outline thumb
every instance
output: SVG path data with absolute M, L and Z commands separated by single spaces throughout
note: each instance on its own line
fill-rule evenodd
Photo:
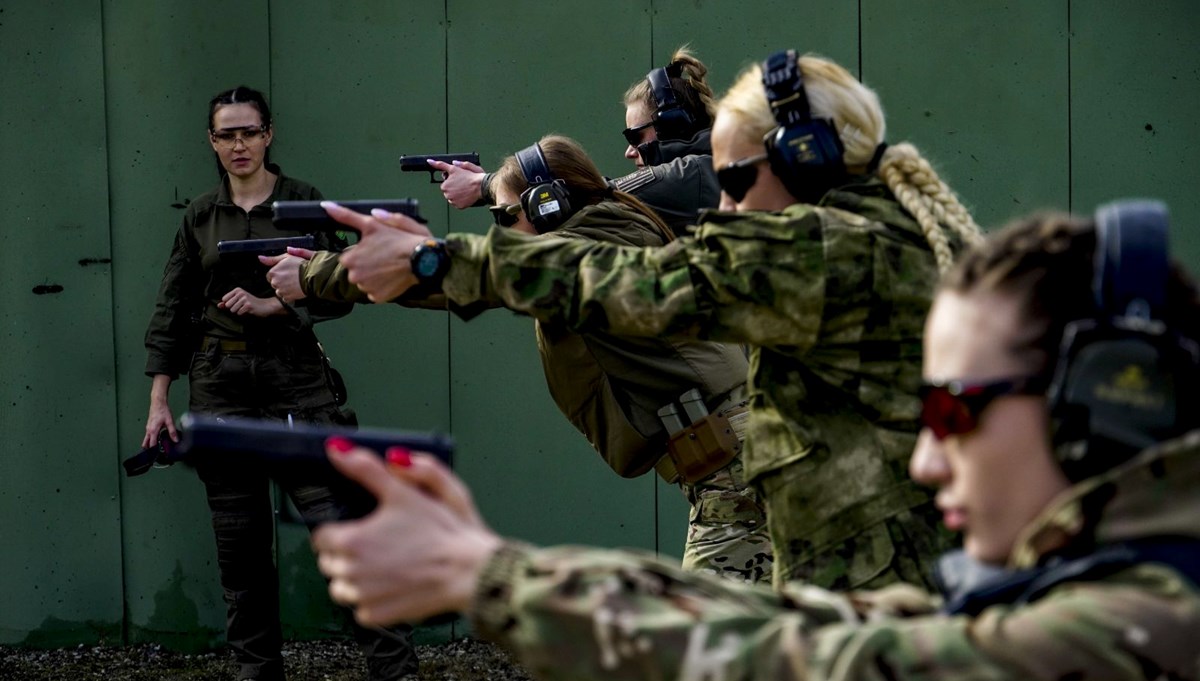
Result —
M 346 438 L 332 437 L 326 441 L 326 452 L 334 468 L 348 479 L 358 484 L 374 496 L 381 504 L 389 502 L 404 501 L 406 493 L 411 493 L 403 483 L 389 475 L 384 463 L 379 455 L 367 449 L 353 446 Z
M 259 255 L 258 260 L 264 265 L 272 267 L 277 264 L 287 256 L 287 254 L 281 254 L 272 256 Z
M 482 167 L 474 163 L 467 161 L 457 162 L 457 165 L 470 171 L 476 173 L 482 173 L 486 172 Z
M 308 249 L 296 247 L 288 247 L 287 249 L 287 254 L 294 256 L 299 257 L 305 260 L 311 260 L 316 251 Z

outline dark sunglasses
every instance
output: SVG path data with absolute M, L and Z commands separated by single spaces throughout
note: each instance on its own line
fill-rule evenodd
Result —
M 654 122 L 652 120 L 634 127 L 624 129 L 622 133 L 630 146 L 637 147 L 642 143 L 642 131 L 652 126 Z
M 717 171 L 718 182 L 724 192 L 736 202 L 742 201 L 751 187 L 756 183 L 759 170 L 758 164 L 767 159 L 768 155 L 765 153 L 745 158 L 730 163 Z
M 1041 376 L 1004 379 L 983 383 L 969 383 L 955 380 L 924 383 L 919 389 L 918 394 L 922 402 L 921 421 L 923 426 L 931 430 L 936 439 L 941 440 L 952 435 L 962 435 L 974 431 L 984 410 L 998 397 L 1024 395 L 1044 395 L 1049 385 L 1049 380 Z
M 520 204 L 509 204 L 507 205 L 498 205 L 489 207 L 489 211 L 492 213 L 494 222 L 502 227 L 511 227 L 517 224 L 522 209 Z

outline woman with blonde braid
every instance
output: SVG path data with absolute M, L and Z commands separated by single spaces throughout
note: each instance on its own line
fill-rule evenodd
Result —
M 605 244 L 537 240 L 494 228 L 487 236 L 451 234 L 442 242 L 428 239 L 426 228 L 401 216 L 362 217 L 329 204 L 330 215 L 364 232 L 362 255 L 343 255 L 350 279 L 375 300 L 392 299 L 419 281 L 439 287 L 457 305 L 486 301 L 584 332 L 744 342 L 753 346 L 750 365 L 751 412 L 743 461 L 748 479 L 763 493 L 774 552 L 776 584 L 798 579 L 834 589 L 871 588 L 898 581 L 927 585 L 934 559 L 951 544 L 930 495 L 904 474 L 918 431 L 922 331 L 938 275 L 964 241 L 975 241 L 979 231 L 968 213 L 911 144 L 884 145 L 885 119 L 876 94 L 832 61 L 787 51 L 745 71 L 721 101 L 712 131 L 713 157 L 723 191 L 722 212 L 709 213 L 693 234 L 658 249 L 632 249 Z

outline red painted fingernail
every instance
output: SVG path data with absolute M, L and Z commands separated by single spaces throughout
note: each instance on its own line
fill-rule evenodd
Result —
M 339 436 L 332 436 L 326 440 L 326 445 L 340 454 L 348 454 L 354 447 L 353 443 L 347 438 Z
M 386 452 L 386 458 L 389 463 L 406 468 L 410 466 L 412 462 L 410 451 L 403 447 L 395 446 L 389 448 Z

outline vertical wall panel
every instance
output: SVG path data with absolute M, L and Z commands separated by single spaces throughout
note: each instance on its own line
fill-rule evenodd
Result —
M 187 201 L 218 184 L 213 154 L 206 134 L 208 101 L 218 92 L 240 84 L 268 90 L 267 2 L 220 1 L 202 3 L 108 2 L 104 5 L 107 97 L 116 309 L 120 450 L 106 455 L 114 471 L 120 455 L 135 453 L 143 436 L 151 382 L 144 373 L 146 359 L 143 338 L 164 268 Z M 169 470 L 155 470 L 142 477 L 123 480 L 122 513 L 125 540 L 126 600 L 130 641 L 151 640 L 180 647 L 199 647 L 223 640 L 225 616 L 215 561 L 215 548 L 202 484 L 192 470 L 179 466 Z M 176 416 L 187 409 L 187 380 L 182 378 L 172 386 L 171 402 Z
M 1200 32 L 1200 11 L 1195 3 L 1185 0 L 1130 4 L 1108 0 L 1101 2 L 1071 2 L 1071 88 L 1072 210 L 1088 214 L 1100 203 L 1125 197 L 1151 197 L 1166 200 L 1171 211 L 1173 255 L 1191 266 L 1193 274 L 1200 274 L 1200 195 L 1196 191 L 1200 152 L 1200 121 L 1197 117 L 1197 97 L 1200 92 L 1200 53 L 1196 42 Z
M 839 0 L 823 0 L 801 3 L 785 0 L 767 0 L 749 5 L 721 0 L 653 0 L 653 61 L 643 69 L 664 65 L 676 47 L 686 43 L 710 69 L 709 82 L 719 97 L 745 66 L 762 60 L 775 51 L 789 49 L 820 54 L 842 63 L 853 72 L 857 72 L 858 48 L 858 4 Z
M 644 72 L 649 29 L 647 3 L 630 0 L 601 3 L 490 2 L 475 0 L 451 2 L 448 33 L 448 118 L 450 147 L 455 150 L 479 150 L 487 168 L 494 169 L 502 158 L 554 131 L 579 139 L 605 173 L 627 173 L 620 132 L 624 126 L 621 96 L 631 79 Z M 498 530 L 538 542 L 577 542 L 654 547 L 653 482 L 649 477 L 625 481 L 614 474 L 558 411 L 547 393 L 530 320 L 494 310 L 468 323 L 452 322 L 451 377 L 453 428 L 461 444 L 460 470 L 472 485 L 482 511 Z M 491 219 L 477 208 L 454 216 L 450 226 L 457 230 L 484 231 Z
M 911 141 L 925 154 L 985 228 L 998 225 L 1014 216 L 1045 207 L 1066 208 L 1068 180 L 1067 149 L 1066 13 L 1064 3 L 1039 0 L 1020 0 L 1004 3 L 947 3 L 936 0 L 863 0 L 862 79 L 879 93 L 887 117 L 889 142 Z
M 113 451 L 116 447 L 108 206 L 103 103 L 101 16 L 97 3 L 64 0 L 44 3 L 6 3 L 0 16 L 0 109 L 0 200 L 5 248 L 0 249 L 0 279 L 4 292 L 0 313 L 0 431 L 4 441 L 0 458 L 0 542 L 4 546 L 0 577 L 4 592 L 0 615 L 0 644 L 59 645 L 86 638 L 119 639 L 122 613 L 120 597 L 120 532 Z
M 442 3 L 397 3 L 389 0 L 349 3 L 283 0 L 271 3 L 271 49 L 272 101 L 277 117 L 277 157 L 286 171 L 311 182 L 331 199 L 418 197 L 424 214 L 444 227 L 447 206 L 427 174 L 402 174 L 397 159 L 404 153 L 442 153 L 445 141 L 444 8 Z M 449 429 L 447 316 L 444 312 L 403 309 L 395 305 L 361 305 L 350 316 L 318 326 L 317 332 L 348 384 L 350 403 L 364 425 L 409 429 Z M 287 635 L 305 637 L 342 628 L 343 620 L 328 599 L 303 526 L 280 526 L 278 534 L 283 619 Z
M 117 639 L 123 622 L 130 639 L 192 649 L 222 641 L 224 617 L 203 490 L 192 472 L 181 468 L 121 480 L 117 463 L 141 442 L 149 389 L 142 336 L 185 201 L 215 185 L 216 175 L 203 130 L 207 99 L 239 82 L 269 91 L 277 116 L 276 160 L 334 198 L 417 197 L 435 232 L 487 229 L 486 212 L 449 210 L 425 176 L 399 174 L 395 158 L 403 153 L 478 150 L 487 167 L 551 130 L 578 138 L 608 175 L 624 174 L 621 95 L 629 85 L 687 41 L 710 66 L 713 89 L 724 90 L 740 67 L 784 46 L 829 55 L 863 77 L 882 97 L 892 141 L 910 139 L 926 152 L 987 227 L 1042 205 L 1086 211 L 1115 195 L 1158 195 L 1172 204 L 1177 255 L 1198 255 L 1196 168 L 1197 13 L 1188 0 L 1165 0 L 1132 9 L 1121 3 L 1018 0 L 1001 5 L 887 0 L 737 3 L 714 0 L 616 0 L 607 3 L 458 0 L 431 3 L 290 1 L 180 3 L 54 1 L 0 3 L 0 92 L 24 94 L 0 99 L 0 148 L 5 237 L 0 276 L 9 293 L 0 309 L 0 429 L 8 443 L 0 462 L 0 537 L 8 548 L 0 573 L 7 595 L 0 613 L 0 644 L 52 645 Z M 654 548 L 678 554 L 686 508 L 676 490 L 649 476 L 631 482 L 615 476 L 557 411 L 546 392 L 529 320 L 496 310 L 468 324 L 440 313 L 368 305 L 321 329 L 365 425 L 452 429 L 460 443 L 458 470 L 469 480 L 486 516 L 499 531 L 540 542 L 574 542 Z M 284 527 L 278 548 L 289 634 L 307 637 L 341 629 L 300 529 Z M 178 414 L 186 406 L 187 380 L 179 381 L 171 397 Z
M 837 60 L 856 73 L 858 48 L 858 4 L 828 0 L 806 4 L 802 9 L 794 2 L 779 0 L 755 3 L 751 12 L 747 5 L 716 0 L 654 0 L 652 45 L 654 53 L 642 72 L 666 64 L 677 47 L 686 44 L 709 69 L 707 79 L 716 97 L 720 98 L 743 68 L 783 48 L 821 54 Z M 657 480 L 658 550 L 667 555 L 682 556 L 689 506 L 677 486 Z M 796 20 L 801 11 L 805 20 Z

